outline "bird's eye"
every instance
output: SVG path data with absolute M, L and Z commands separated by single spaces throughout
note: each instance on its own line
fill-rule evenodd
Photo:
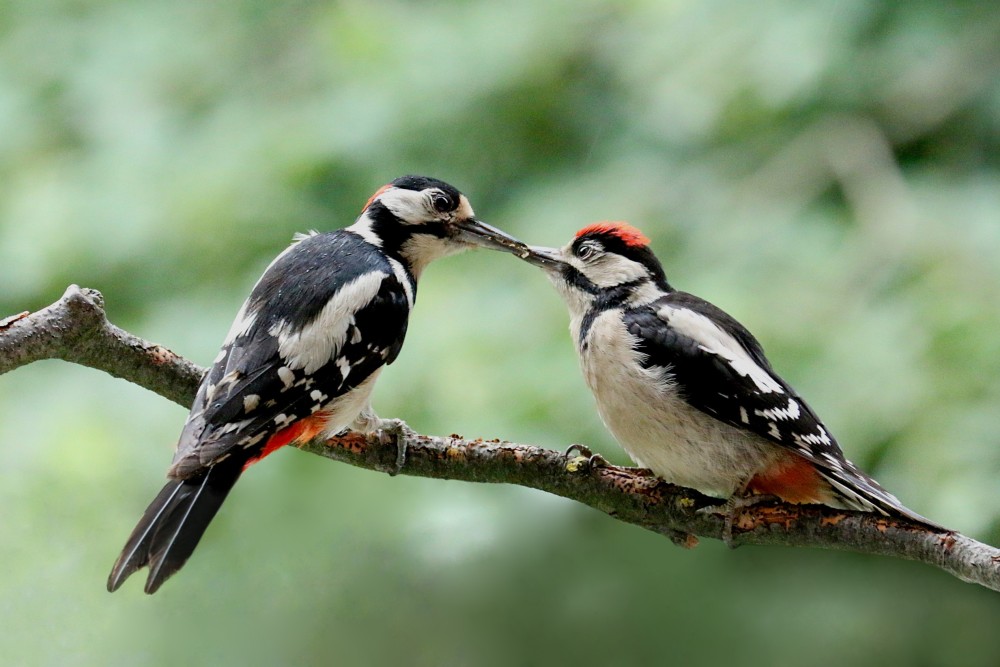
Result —
M 435 210 L 440 213 L 448 212 L 453 208 L 451 200 L 447 196 L 442 193 L 436 193 L 432 195 L 432 204 Z
M 576 254 L 579 258 L 585 260 L 591 258 L 595 254 L 596 250 L 593 245 L 589 244 L 583 244 L 578 247 Z

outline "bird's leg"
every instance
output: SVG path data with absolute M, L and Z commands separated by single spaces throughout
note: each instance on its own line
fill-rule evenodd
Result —
M 351 426 L 352 430 L 358 431 L 368 434 L 377 432 L 380 442 L 384 445 L 395 442 L 397 450 L 394 468 L 389 473 L 391 477 L 400 473 L 406 463 L 407 440 L 417 435 L 402 419 L 382 419 L 378 417 L 371 407 L 367 406 L 357 417 Z
M 733 545 L 733 528 L 737 515 L 743 510 L 762 503 L 773 502 L 781 502 L 777 496 L 736 492 L 724 502 L 716 505 L 710 505 L 700 508 L 697 512 L 708 514 L 721 513 L 724 518 L 724 526 L 722 540 L 731 549 L 739 545 Z
M 609 462 L 600 454 L 596 454 L 587 446 L 575 443 L 569 446 L 564 452 L 564 456 L 568 457 L 573 455 L 574 452 L 581 457 L 587 458 L 589 468 L 613 468 L 627 471 L 637 476 L 644 477 L 656 477 L 657 475 L 651 470 L 640 465 L 638 467 L 618 466 L 614 465 Z

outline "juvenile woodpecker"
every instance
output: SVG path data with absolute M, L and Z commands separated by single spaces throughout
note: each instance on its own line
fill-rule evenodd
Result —
M 145 592 L 152 593 L 186 562 L 229 491 L 248 466 L 287 444 L 336 433 L 348 427 L 367 432 L 405 428 L 401 421 L 379 419 L 370 409 L 369 398 L 381 369 L 395 360 L 403 342 L 420 275 L 431 261 L 476 246 L 525 253 L 524 245 L 476 219 L 467 198 L 446 182 L 420 176 L 404 176 L 377 190 L 353 225 L 336 231 L 301 235 L 271 262 L 238 313 L 217 357 L 202 382 L 179 440 L 167 483 L 143 514 L 112 570 L 106 586 L 113 592 L 137 569 L 149 566 Z
M 642 232 L 623 223 L 598 223 L 583 229 L 562 249 L 531 247 L 525 260 L 544 269 L 569 308 L 571 331 L 586 382 L 595 396 L 601 419 L 632 459 L 667 481 L 737 502 L 758 494 L 775 496 L 787 502 L 818 504 L 905 517 L 937 530 L 942 528 L 903 506 L 898 499 L 845 458 L 840 446 L 810 407 L 772 369 L 759 343 L 738 321 L 707 301 L 672 288 Z

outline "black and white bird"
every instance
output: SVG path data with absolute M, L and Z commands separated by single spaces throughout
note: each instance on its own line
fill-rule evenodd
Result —
M 560 249 L 531 247 L 525 260 L 543 268 L 570 310 L 570 329 L 586 382 L 595 396 L 601 419 L 632 459 L 667 481 L 722 498 L 768 495 L 793 503 L 811 503 L 905 517 L 937 530 L 942 528 L 903 506 L 899 500 L 847 459 L 835 439 L 813 411 L 786 382 L 774 372 L 757 340 L 736 320 L 704 299 L 673 289 L 642 232 L 624 223 L 598 223 L 580 230 L 569 244 Z
M 167 484 L 153 500 L 129 538 L 108 579 L 108 590 L 115 591 L 136 569 L 150 568 L 144 591 L 153 593 L 186 562 L 228 493 L 246 468 L 285 444 L 337 433 L 347 427 L 366 432 L 404 429 L 402 421 L 378 419 L 368 401 L 382 368 L 396 359 L 404 340 L 419 278 L 430 261 L 477 246 L 522 253 L 524 245 L 476 219 L 468 199 L 448 183 L 421 176 L 405 176 L 379 189 L 368 201 L 356 223 L 338 231 L 301 235 L 271 262 L 238 313 L 217 357 L 202 381 L 176 449 Z

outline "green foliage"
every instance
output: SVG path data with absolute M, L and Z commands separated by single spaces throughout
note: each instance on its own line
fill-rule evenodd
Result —
M 483 218 L 533 243 L 556 245 L 595 219 L 628 219 L 649 234 L 675 285 L 716 301 L 758 333 L 778 369 L 807 396 L 853 457 L 919 512 L 994 544 L 1000 541 L 1000 411 L 1000 78 L 1000 16 L 989 2 L 657 2 L 653 1 L 199 2 L 7 0 L 0 16 L 0 316 L 47 305 L 72 281 L 104 291 L 113 321 L 203 364 L 210 362 L 252 280 L 295 231 L 348 225 L 372 190 L 401 173 L 429 173 L 462 187 Z M 184 411 L 145 391 L 85 369 L 47 361 L 0 378 L 0 495 L 4 538 L 0 544 L 0 651 L 6 664 L 637 664 L 996 664 L 1000 597 L 907 562 L 803 550 L 727 549 L 708 542 L 693 552 L 569 503 L 526 490 L 385 477 L 286 451 L 246 475 L 188 567 L 150 601 L 133 585 L 110 597 L 102 584 L 124 538 L 160 484 Z M 625 462 L 596 416 L 573 359 L 562 306 L 540 273 L 507 257 L 476 252 L 429 269 L 405 349 L 376 392 L 376 408 L 425 432 L 494 436 L 555 447 L 583 441 Z

